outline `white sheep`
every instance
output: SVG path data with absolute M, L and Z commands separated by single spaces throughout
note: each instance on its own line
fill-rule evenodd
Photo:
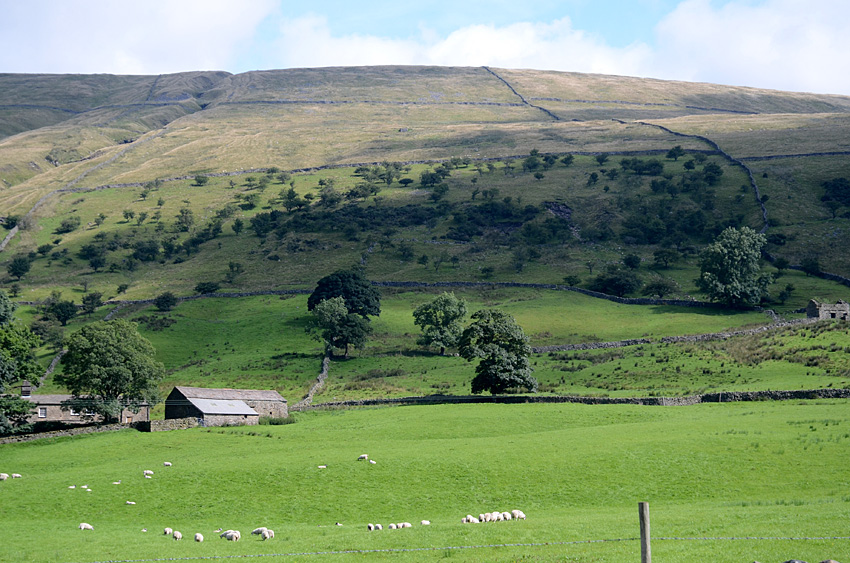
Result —
M 426 526 L 426 525 L 430 525 L 430 521 L 426 520 L 422 520 L 421 523 L 421 525 Z
M 172 528 L 168 527 L 166 527 L 165 529 L 164 527 L 163 535 L 171 535 L 173 532 Z
M 71 489 L 75 489 L 77 487 L 74 485 L 72 485 L 67 488 Z
M 363 454 L 358 457 L 358 461 L 363 460 L 368 460 L 368 456 L 367 454 Z
M 367 530 L 369 531 L 373 531 L 375 530 L 375 526 L 371 523 L 368 523 L 367 526 Z
M 319 465 L 318 468 L 321 469 L 325 469 L 328 467 L 325 465 Z
M 502 512 L 501 515 L 503 520 L 508 521 L 509 521 L 513 518 L 512 517 L 511 513 L 507 512 Z
M 520 510 L 515 509 L 511 511 L 511 514 L 513 518 L 519 520 L 519 519 L 524 520 L 526 519 L 526 515 Z
M 469 519 L 469 523 L 473 523 L 476 524 L 480 523 L 480 520 L 474 517 L 470 517 Z
M 405 522 L 401 524 L 400 527 L 405 528 L 412 528 L 412 524 L 408 522 Z
M 15 479 L 16 478 L 22 478 L 22 475 L 17 473 L 13 473 L 12 475 L 11 473 L 11 478 Z
M 4 481 L 8 479 L 9 477 L 9 475 L 5 473 L 0 473 L 0 481 Z
M 268 529 L 261 533 L 261 538 L 263 541 L 274 538 L 274 531 L 270 529 Z
M 126 504 L 129 505 L 135 505 L 136 503 L 132 501 L 126 501 Z
M 372 464 L 376 464 L 376 461 L 374 460 L 369 460 L 369 463 Z
M 147 476 L 150 475 L 154 475 L 154 472 L 151 470 L 145 470 L 144 469 L 143 474 Z
M 395 523 L 391 523 L 388 525 L 388 529 L 397 529 L 397 525 Z
M 229 531 L 225 537 L 228 541 L 238 541 L 241 539 L 241 535 L 239 531 L 235 530 L 231 531 Z
M 78 527 L 79 527 L 80 530 L 93 530 L 93 526 L 87 523 L 83 522 L 84 523 L 80 523 Z
M 230 530 L 221 531 L 221 529 L 217 530 L 221 532 L 220 537 L 221 538 L 225 538 L 227 534 L 234 532 L 234 530 L 228 529 Z
M 204 536 L 200 533 L 195 533 L 194 538 L 195 541 L 198 542 L 203 542 L 204 540 Z
M 263 534 L 261 533 L 267 530 L 267 528 L 265 527 L 258 527 L 251 532 L 252 535 L 258 535 Z
M 173 539 L 177 541 L 182 539 L 182 533 L 176 530 L 175 530 L 172 535 Z
M 150 475 L 145 475 L 144 477 L 147 479 L 152 479 L 152 476 Z
M 382 530 L 383 528 L 381 524 L 376 524 L 375 526 L 375 530 Z
M 171 467 L 172 465 L 172 463 L 167 461 L 162 464 L 166 467 Z
M 121 484 L 121 480 L 119 480 L 111 483 L 114 485 L 119 485 Z

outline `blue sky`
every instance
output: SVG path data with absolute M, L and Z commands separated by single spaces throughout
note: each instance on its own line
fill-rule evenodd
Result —
M 381 0 L 331 1 L 249 0 L 0 0 L 0 72 L 154 74 L 196 70 L 226 70 L 234 73 L 277 68 L 401 64 L 527 68 L 622 75 L 850 95 L 850 0 L 538 0 L 527 3 L 503 0 L 420 0 L 416 2 Z

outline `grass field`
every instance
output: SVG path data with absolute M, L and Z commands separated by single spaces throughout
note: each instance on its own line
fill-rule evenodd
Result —
M 845 537 L 850 508 L 850 471 L 840 460 L 850 455 L 850 420 L 847 401 L 729 404 L 671 408 L 623 406 L 540 405 L 481 405 L 389 408 L 300 413 L 293 425 L 203 429 L 147 434 L 132 431 L 2 446 L 1 471 L 22 473 L 23 478 L 0 483 L 0 523 L 8 533 L 0 546 L 3 561 L 76 562 L 341 551 L 423 549 L 429 551 L 299 556 L 298 561 L 335 561 L 368 558 L 402 561 L 449 559 L 460 561 L 634 561 L 640 552 L 637 541 L 455 550 L 448 547 L 634 538 L 638 536 L 637 501 L 650 502 L 653 537 Z M 657 559 L 670 562 L 715 561 L 719 562 L 848 559 L 849 540 L 799 540 L 679 541 L 657 539 L 652 548 Z M 528 520 L 463 526 L 463 515 L 517 508 L 526 512 Z M 243 540 L 235 544 L 216 538 L 218 527 L 242 530 Z M 276 538 L 264 544 L 247 532 L 260 525 L 275 529 Z M 161 535 L 166 526 L 182 531 L 185 539 L 178 543 Z M 386 530 L 387 523 L 414 522 L 412 530 Z M 367 533 L 367 522 L 384 524 L 383 532 Z M 195 545 L 189 537 L 201 531 L 208 541 Z M 94 533 L 75 529 L 83 521 L 94 525 Z M 367 452 L 376 465 L 355 460 Z M 154 479 L 143 479 L 142 469 L 153 469 Z M 432 521 L 430 528 L 418 525 L 423 518 Z

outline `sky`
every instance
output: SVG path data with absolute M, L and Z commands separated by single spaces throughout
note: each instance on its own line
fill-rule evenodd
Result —
M 222 70 L 235 73 L 257 70 L 332 66 L 399 65 L 485 66 L 623 75 L 818 93 L 850 95 L 850 0 L 533 0 L 529 2 L 501 0 L 212 0 L 0 0 L 0 73 L 160 74 L 199 70 Z

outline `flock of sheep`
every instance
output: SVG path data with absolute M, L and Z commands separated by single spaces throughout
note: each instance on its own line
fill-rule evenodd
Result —
M 517 520 L 525 520 L 526 516 L 523 511 L 515 509 L 510 512 L 502 512 L 496 511 L 488 513 L 479 514 L 477 518 L 469 514 L 461 519 L 462 523 L 478 523 L 504 521 Z
M 477 518 L 470 514 L 462 518 L 462 523 L 478 523 L 517 520 L 525 520 L 526 516 L 523 511 L 515 509 L 510 512 L 503 512 L 497 511 L 479 514 Z M 221 528 L 215 531 L 221 533 L 219 537 L 231 541 L 240 541 L 241 533 L 237 530 L 228 529 L 223 532 Z M 264 541 L 275 537 L 274 531 L 266 527 L 260 527 L 253 530 L 250 534 L 259 536 Z M 166 527 L 163 533 L 178 541 L 183 538 L 182 532 Z M 412 524 L 407 522 L 391 523 L 386 527 L 390 529 L 398 529 L 411 528 Z M 10 475 L 5 473 L 0 473 L 0 481 L 4 481 L 10 478 L 22 478 L 20 474 L 14 473 Z M 383 525 L 370 523 L 366 525 L 368 531 L 376 531 L 383 530 Z M 91 524 L 83 522 L 77 527 L 81 530 L 95 530 Z M 377 462 L 370 460 L 367 454 L 363 454 L 358 457 L 358 461 L 369 461 L 372 465 Z M 155 473 L 151 470 L 143 470 L 143 477 L 151 479 Z M 200 533 L 194 533 L 195 542 L 204 542 L 204 536 Z M 423 520 L 419 523 L 424 526 L 431 524 L 429 520 Z M 81 489 L 92 492 L 88 485 L 81 485 Z M 172 467 L 172 462 L 163 462 L 164 467 Z M 121 485 L 121 480 L 111 483 L 115 485 Z M 326 469 L 327 465 L 319 465 L 319 469 Z M 135 505 L 134 501 L 125 501 L 129 505 Z M 76 485 L 70 485 L 68 489 L 75 489 Z M 336 526 L 342 526 L 338 522 Z M 148 529 L 142 529 L 144 533 Z

